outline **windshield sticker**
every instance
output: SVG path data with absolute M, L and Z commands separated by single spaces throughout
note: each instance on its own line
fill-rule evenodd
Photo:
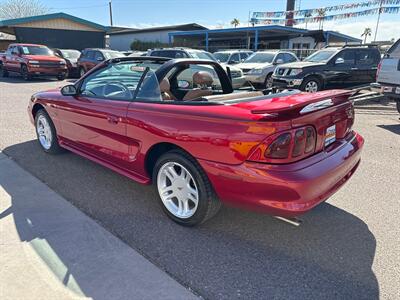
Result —
M 144 72 L 146 68 L 142 66 L 131 66 L 130 69 L 132 72 Z

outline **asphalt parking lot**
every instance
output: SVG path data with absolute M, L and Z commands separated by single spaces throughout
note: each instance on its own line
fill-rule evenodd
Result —
M 34 92 L 64 85 L 66 82 L 37 80 L 28 83 L 16 78 L 0 78 L 0 148 L 21 166 L 46 184 L 127 244 L 137 250 L 157 266 L 165 271 L 185 286 L 206 299 L 359 299 L 400 299 L 400 232 L 398 224 L 400 216 L 400 120 L 393 102 L 365 102 L 357 106 L 355 128 L 365 137 L 366 143 L 360 168 L 349 182 L 328 201 L 304 216 L 301 227 L 295 227 L 268 216 L 224 207 L 216 217 L 196 228 L 184 228 L 170 221 L 163 213 L 155 200 L 156 194 L 152 187 L 139 185 L 107 169 L 71 153 L 54 156 L 45 154 L 36 143 L 34 129 L 29 121 L 26 109 L 29 98 Z

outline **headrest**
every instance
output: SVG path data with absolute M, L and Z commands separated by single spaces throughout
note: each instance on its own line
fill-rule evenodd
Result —
M 168 79 L 169 78 L 163 78 L 159 85 L 160 87 L 161 94 L 162 93 L 171 91 L 170 90 L 170 83 Z
M 193 74 L 193 83 L 196 85 L 204 85 L 211 86 L 213 82 L 213 80 L 212 76 L 209 72 L 205 71 L 199 71 Z

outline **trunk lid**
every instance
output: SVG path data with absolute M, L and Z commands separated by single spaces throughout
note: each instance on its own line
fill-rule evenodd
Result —
M 250 110 L 252 114 L 261 115 L 263 120 L 272 122 L 289 121 L 292 128 L 299 128 L 305 126 L 314 126 L 317 135 L 316 150 L 317 152 L 332 144 L 337 140 L 343 139 L 350 132 L 354 122 L 354 109 L 352 101 L 349 98 L 353 92 L 348 90 L 329 90 L 312 94 L 308 93 L 299 93 L 286 96 L 239 103 L 237 105 L 241 107 Z

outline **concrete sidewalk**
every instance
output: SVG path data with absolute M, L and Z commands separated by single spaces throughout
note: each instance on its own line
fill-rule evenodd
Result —
M 22 169 L 17 164 L 0 152 L 0 299 L 78 299 L 87 297 L 97 299 L 197 299 L 197 297 L 147 260 L 142 256 L 103 228 L 37 179 Z

